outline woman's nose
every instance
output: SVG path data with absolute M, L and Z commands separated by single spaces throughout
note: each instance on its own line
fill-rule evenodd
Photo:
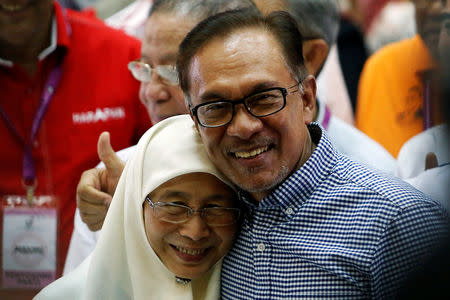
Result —
M 189 220 L 184 223 L 180 225 L 181 227 L 179 231 L 181 235 L 189 238 L 192 240 L 197 241 L 206 238 L 210 235 L 210 228 L 208 225 L 198 213 L 195 213 L 195 214 L 191 216 Z

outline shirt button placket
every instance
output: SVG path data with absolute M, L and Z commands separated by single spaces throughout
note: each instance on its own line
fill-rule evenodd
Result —
M 289 216 L 293 214 L 294 212 L 294 210 L 290 207 L 288 207 L 285 211 L 285 213 Z
M 263 252 L 265 250 L 265 246 L 264 243 L 259 243 L 257 246 L 257 250 L 261 252 Z
M 255 294 L 257 299 L 271 299 L 271 284 L 270 280 L 271 256 L 271 246 L 268 240 L 269 232 L 271 228 L 267 223 L 267 219 L 272 212 L 267 210 L 260 210 L 255 212 L 254 219 L 254 226 L 253 230 L 254 234 L 254 253 L 255 275 L 259 282 L 264 282 L 264 286 L 259 284 L 253 288 L 255 288 Z

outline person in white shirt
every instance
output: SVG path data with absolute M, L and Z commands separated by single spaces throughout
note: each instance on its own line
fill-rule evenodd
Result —
M 144 32 L 145 24 L 148 18 L 148 13 L 154 0 L 137 0 L 135 1 L 111 16 L 105 19 L 105 23 L 110 26 L 124 31 L 128 34 L 137 38 L 143 40 L 144 36 Z

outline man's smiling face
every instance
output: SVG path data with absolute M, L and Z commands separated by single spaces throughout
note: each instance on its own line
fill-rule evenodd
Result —
M 187 33 L 195 25 L 195 21 L 188 18 L 181 19 L 176 14 L 164 13 L 154 13 L 146 23 L 141 53 L 141 61 L 148 64 L 153 68 L 163 65 L 175 65 L 178 47 L 183 38 Z M 174 85 L 165 83 L 157 74 L 153 74 L 151 82 L 141 82 L 139 95 L 141 100 L 146 107 L 153 124 L 157 123 L 166 118 L 181 114 L 186 114 L 187 112 L 182 91 L 178 84 Z
M 284 180 L 290 173 L 298 168 L 299 162 L 305 151 L 304 147 L 308 133 L 306 125 L 311 122 L 313 114 L 315 86 L 314 79 L 309 76 L 304 82 L 305 95 L 299 92 L 288 94 L 286 98 L 286 107 L 275 114 L 266 117 L 258 118 L 249 114 L 243 105 L 236 106 L 234 118 L 228 125 L 215 128 L 207 128 L 197 125 L 209 156 L 216 166 L 239 187 L 251 193 L 257 200 L 261 200 L 273 188 Z M 192 59 L 189 72 L 190 94 L 193 106 L 206 102 L 217 100 L 236 100 L 267 88 L 278 87 L 287 88 L 297 84 L 287 66 L 279 44 L 272 34 L 256 28 L 247 28 L 231 33 L 227 37 L 213 39 L 200 49 Z

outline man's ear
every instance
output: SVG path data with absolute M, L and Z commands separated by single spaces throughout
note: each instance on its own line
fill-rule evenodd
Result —
M 193 115 L 191 110 L 189 106 L 188 105 L 189 114 L 195 125 L 197 132 L 200 133 L 199 126 L 199 125 L 194 115 Z
M 300 92 L 302 97 L 303 105 L 303 117 L 306 125 L 310 124 L 314 120 L 316 111 L 316 82 L 314 76 L 309 75 L 302 81 L 303 93 Z
M 313 39 L 309 40 L 305 40 L 303 43 L 303 53 L 305 61 L 305 65 L 309 72 L 315 76 L 317 76 L 326 59 L 328 54 L 329 48 L 325 40 L 321 39 Z

